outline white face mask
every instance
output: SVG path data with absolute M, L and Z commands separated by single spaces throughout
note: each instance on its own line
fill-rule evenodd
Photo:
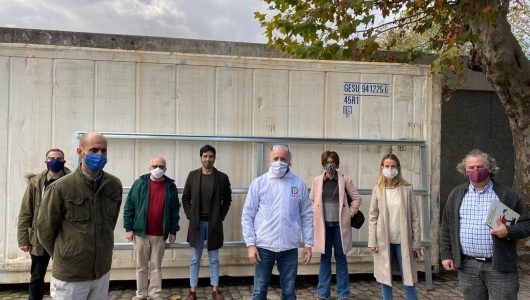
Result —
M 383 168 L 382 172 L 384 177 L 387 179 L 392 179 L 398 175 L 399 173 L 399 171 L 397 169 L 393 168 Z
M 269 172 L 272 174 L 272 177 L 279 178 L 283 177 L 286 173 L 288 169 L 289 165 L 287 163 L 280 161 L 276 161 L 270 164 Z
M 166 172 L 162 169 L 157 167 L 158 168 L 154 168 L 156 169 L 151 170 L 151 174 L 154 178 L 158 179 L 162 177 L 165 173 Z

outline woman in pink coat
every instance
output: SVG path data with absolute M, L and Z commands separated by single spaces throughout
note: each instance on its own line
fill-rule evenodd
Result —
M 417 299 L 416 289 L 414 284 L 417 280 L 416 259 L 420 254 L 421 241 L 419 203 L 414 195 L 412 186 L 403 179 L 400 162 L 396 155 L 391 153 L 386 155 L 381 159 L 380 174 L 376 185 L 373 189 L 369 214 L 369 237 L 368 246 L 374 254 L 374 275 L 377 281 L 381 284 L 383 300 L 392 299 L 392 266 L 400 268 L 407 300 L 413 300 Z
M 330 295 L 332 246 L 334 251 L 336 264 L 337 292 L 339 299 L 349 299 L 349 275 L 346 255 L 352 247 L 351 217 L 359 210 L 362 200 L 350 178 L 337 170 L 340 162 L 338 154 L 333 151 L 325 151 L 321 157 L 321 162 L 325 172 L 313 179 L 311 191 L 309 196 L 313 204 L 314 218 L 314 242 L 313 251 L 321 253 L 320 261 L 319 280 L 317 291 L 317 299 L 328 299 Z M 346 192 L 352 200 L 351 205 L 348 204 Z

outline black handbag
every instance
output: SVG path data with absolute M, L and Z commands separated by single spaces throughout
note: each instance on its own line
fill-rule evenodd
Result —
M 360 229 L 362 226 L 365 220 L 364 214 L 359 210 L 358 211 L 355 215 L 354 214 L 351 218 L 351 225 L 353 228 Z
M 359 209 L 357 213 L 351 217 L 351 225 L 353 228 L 360 229 L 362 226 L 365 220 L 364 214 Z M 345 190 L 346 197 L 347 197 L 348 204 L 350 207 L 353 200 L 352 200 L 347 191 L 348 190 Z

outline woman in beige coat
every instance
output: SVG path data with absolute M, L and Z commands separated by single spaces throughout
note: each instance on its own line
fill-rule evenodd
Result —
M 381 169 L 377 184 L 373 187 L 369 216 L 369 239 L 368 246 L 374 254 L 374 275 L 377 281 L 381 284 L 383 300 L 392 299 L 392 265 L 396 266 L 396 258 L 402 277 L 407 299 L 418 299 L 414 283 L 417 281 L 416 259 L 421 253 L 421 244 L 419 206 L 418 202 L 414 195 L 412 186 L 402 178 L 400 162 L 396 155 L 390 153 L 385 155 L 381 161 Z
M 337 170 L 340 162 L 338 154 L 333 151 L 325 151 L 321 157 L 321 162 L 325 172 L 313 179 L 311 191 L 309 196 L 313 204 L 314 240 L 313 251 L 321 253 L 320 261 L 319 280 L 317 288 L 317 299 L 328 299 L 330 295 L 332 246 L 334 251 L 336 264 L 337 292 L 339 299 L 349 299 L 349 275 L 346 254 L 352 247 L 351 217 L 359 210 L 362 200 L 350 178 Z M 346 194 L 347 192 L 352 200 L 350 206 Z

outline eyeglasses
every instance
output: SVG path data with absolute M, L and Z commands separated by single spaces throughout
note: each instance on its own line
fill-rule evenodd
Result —
M 155 169 L 157 168 L 164 169 L 167 167 L 164 165 L 152 165 L 149 167 Z

